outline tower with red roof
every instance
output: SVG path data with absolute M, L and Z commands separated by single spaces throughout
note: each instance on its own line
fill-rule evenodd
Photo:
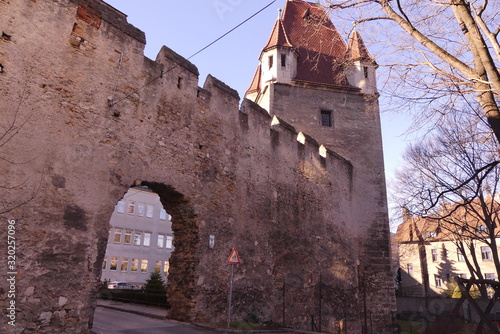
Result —
M 355 28 L 346 39 L 346 43 L 321 5 L 300 0 L 288 0 L 275 23 L 270 36 L 260 54 L 258 67 L 245 97 L 293 126 L 298 133 L 302 132 L 313 138 L 321 145 L 350 161 L 353 167 L 351 197 L 346 199 L 350 204 L 350 210 L 342 221 L 333 223 L 346 226 L 350 233 L 344 236 L 346 241 L 355 243 L 357 251 L 352 255 L 357 262 L 358 285 L 363 287 L 363 292 L 358 295 L 358 303 L 368 308 L 371 313 L 370 320 L 379 332 L 386 332 L 384 326 L 390 322 L 390 312 L 394 310 L 395 301 L 392 289 L 392 276 L 390 268 L 390 243 L 381 131 L 376 75 L 377 63 L 368 51 L 359 32 Z

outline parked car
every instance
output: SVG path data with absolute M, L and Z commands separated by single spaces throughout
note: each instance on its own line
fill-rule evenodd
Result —
M 110 282 L 108 285 L 108 289 L 139 289 L 134 284 L 126 282 L 122 282 L 114 281 L 115 282 Z

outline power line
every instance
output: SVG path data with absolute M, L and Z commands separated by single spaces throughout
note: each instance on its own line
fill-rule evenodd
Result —
M 187 58 L 188 61 L 195 56 L 202 52 L 229 34 L 244 24 L 256 16 L 276 2 L 276 0 L 274 0 L 264 7 L 240 23 L 233 28 L 216 39 Z M 179 65 L 175 64 L 169 68 L 165 71 L 162 70 L 160 74 L 156 77 L 144 85 L 139 88 L 134 90 L 133 92 L 126 95 L 119 100 L 115 102 L 112 100 L 108 102 L 110 107 L 112 107 L 126 99 L 137 93 L 141 90 L 150 85 L 167 73 L 169 72 Z

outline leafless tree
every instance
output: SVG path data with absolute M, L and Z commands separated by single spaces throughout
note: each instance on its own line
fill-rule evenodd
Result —
M 487 125 L 468 115 L 456 110 L 447 116 L 447 126 L 438 126 L 436 134 L 408 148 L 404 156 L 405 164 L 404 169 L 397 174 L 398 181 L 397 188 L 399 205 L 406 208 L 415 216 L 435 220 L 443 237 L 453 241 L 464 257 L 471 276 L 480 279 L 484 279 L 476 250 L 479 245 L 489 246 L 498 277 L 500 277 L 500 261 L 497 244 L 500 231 L 500 204 L 499 197 L 500 163 L 498 159 L 496 139 L 492 136 Z
M 19 94 L 18 103 L 12 109 L 3 111 L 0 121 L 0 166 L 3 171 L 3 177 L 0 183 L 0 189 L 3 193 L 0 202 L 0 214 L 8 213 L 27 203 L 35 198 L 40 188 L 41 184 L 41 180 L 35 180 L 33 176 L 28 176 L 21 180 L 13 179 L 10 171 L 19 165 L 29 163 L 31 160 L 19 160 L 12 154 L 8 154 L 17 151 L 13 145 L 13 141 L 26 124 L 31 118 L 32 113 L 26 110 L 26 101 L 29 95 L 27 82 Z
M 417 103 L 420 120 L 429 117 L 429 113 L 422 113 L 423 109 L 431 110 L 434 115 L 442 115 L 445 111 L 458 109 L 476 99 L 480 106 L 480 115 L 486 119 L 500 143 L 500 116 L 499 103 L 500 81 L 499 65 L 500 57 L 500 45 L 498 41 L 500 6 L 500 2 L 487 0 L 470 1 L 462 0 L 407 0 L 322 0 L 321 3 L 330 10 L 331 15 L 347 16 L 358 25 L 368 26 L 365 32 L 375 31 L 373 38 L 383 43 L 378 48 L 379 54 L 378 61 L 387 69 L 391 80 L 384 88 L 388 90 L 391 86 L 393 94 L 404 98 L 408 102 Z M 396 52 L 396 57 L 388 58 L 386 54 Z M 383 29 L 375 29 L 376 25 Z

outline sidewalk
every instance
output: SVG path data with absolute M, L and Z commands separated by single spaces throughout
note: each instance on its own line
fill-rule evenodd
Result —
M 167 311 L 166 309 L 159 307 L 136 304 L 120 302 L 118 301 L 97 299 L 97 306 L 100 307 L 136 314 L 143 316 L 159 319 L 166 319 Z M 219 333 L 255 333 L 266 334 L 270 333 L 293 334 L 319 334 L 316 332 L 311 332 L 299 330 L 284 330 L 286 329 L 278 330 L 236 330 L 216 328 L 206 325 L 192 323 L 192 325 Z
M 164 308 L 137 304 L 120 302 L 118 301 L 97 299 L 97 306 L 136 314 L 153 318 L 161 319 L 165 319 L 168 311 Z

